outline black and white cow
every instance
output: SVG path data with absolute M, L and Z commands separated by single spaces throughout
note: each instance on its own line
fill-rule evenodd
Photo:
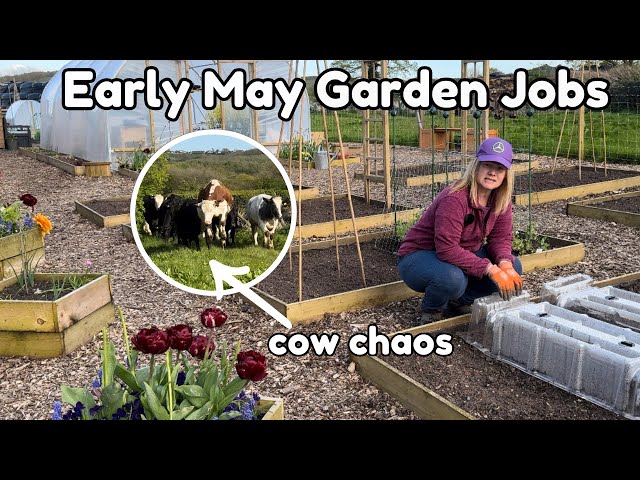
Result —
M 279 196 L 273 196 L 265 194 L 260 194 L 253 197 L 247 202 L 246 211 L 246 217 L 251 225 L 254 244 L 258 246 L 258 235 L 261 231 L 264 235 L 264 239 L 263 243 L 264 247 L 274 249 L 273 238 L 278 224 L 283 220 L 281 211 L 282 205 L 282 198 Z
M 149 195 L 145 195 L 143 198 L 144 215 L 145 223 L 142 230 L 150 235 L 156 235 L 159 228 L 159 212 L 164 199 L 162 195 L 158 194 L 153 196 Z
M 176 225 L 176 219 L 180 208 L 186 199 L 182 197 L 171 193 L 164 201 L 159 209 L 158 218 L 158 236 L 159 236 L 168 240 L 177 236 Z

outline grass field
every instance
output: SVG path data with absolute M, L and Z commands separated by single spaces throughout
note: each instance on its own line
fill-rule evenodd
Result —
M 499 120 L 491 116 L 489 129 L 498 129 L 498 135 L 508 140 L 517 152 L 529 153 L 529 132 L 531 127 L 531 153 L 541 155 L 554 156 L 558 150 L 558 158 L 578 158 L 578 113 L 571 111 L 561 111 L 536 111 L 531 119 L 521 112 L 513 118 L 506 116 Z M 632 109 L 623 108 L 618 105 L 604 112 L 604 128 L 602 112 L 585 112 L 585 133 L 584 160 L 602 162 L 605 157 L 605 137 L 607 161 L 625 163 L 640 163 L 640 113 Z M 419 145 L 419 130 L 415 113 L 404 112 L 390 121 L 390 140 L 392 144 L 416 147 Z M 338 111 L 343 142 L 362 143 L 362 113 L 357 111 Z M 336 142 L 338 137 L 335 119 L 332 113 L 327 115 L 329 138 L 331 142 Z M 321 112 L 311 112 L 311 131 L 324 131 Z M 445 127 L 445 120 L 441 113 L 434 117 L 435 127 Z M 423 128 L 431 129 L 431 116 L 427 114 L 423 122 Z M 468 116 L 468 127 L 472 129 L 475 125 L 474 118 Z M 459 133 L 454 137 L 454 144 L 460 145 Z M 378 127 L 377 131 L 373 130 L 370 136 L 376 136 L 382 130 Z M 460 127 L 460 118 L 456 116 L 455 127 Z
M 140 237 L 145 250 L 153 262 L 162 272 L 183 285 L 202 290 L 216 290 L 211 270 L 209 266 L 209 260 L 214 259 L 226 265 L 239 267 L 247 264 L 250 268 L 250 274 L 236 277 L 244 283 L 246 283 L 256 278 L 268 269 L 276 259 L 283 247 L 287 237 L 288 229 L 278 229 L 274 242 L 275 247 L 273 250 L 262 247 L 262 234 L 258 238 L 259 246 L 254 246 L 250 227 L 237 230 L 235 246 L 222 249 L 218 241 L 208 250 L 205 243 L 201 238 L 201 250 L 197 251 L 195 247 L 187 248 L 159 238 L 142 235 Z

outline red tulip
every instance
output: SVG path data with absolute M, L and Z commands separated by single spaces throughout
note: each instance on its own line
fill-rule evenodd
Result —
M 220 308 L 216 306 L 209 308 L 205 309 L 201 314 L 201 321 L 203 325 L 207 328 L 209 328 L 220 327 L 224 324 L 228 317 L 228 315 Z
M 215 349 L 215 344 L 212 338 L 210 341 L 206 336 L 198 335 L 193 337 L 191 344 L 188 349 L 189 353 L 193 356 L 202 360 L 204 359 L 206 349 L 208 343 L 209 347 L 209 351 L 208 355 L 211 356 L 211 354 Z
M 170 327 L 166 331 L 168 335 L 171 348 L 178 350 L 187 350 L 191 344 L 192 340 L 192 328 L 189 326 L 184 324 L 180 324 Z
M 265 356 L 255 351 L 252 350 L 238 353 L 237 359 L 236 370 L 240 378 L 255 381 L 259 381 L 266 377 L 267 374 L 266 369 L 266 360 Z
M 131 339 L 135 349 L 143 353 L 154 354 L 160 354 L 165 352 L 169 348 L 170 344 L 169 337 L 166 331 L 160 330 L 155 326 L 148 329 L 142 329 Z
M 27 193 L 20 196 L 19 199 L 27 206 L 31 207 L 34 212 L 34 208 L 37 203 L 37 199 L 36 197 L 32 195 Z

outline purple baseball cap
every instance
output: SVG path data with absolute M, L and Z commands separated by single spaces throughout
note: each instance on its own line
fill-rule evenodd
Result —
M 512 145 L 504 139 L 495 137 L 497 138 L 489 138 L 480 144 L 477 153 L 477 157 L 478 161 L 487 161 L 499 163 L 509 169 L 512 164 Z

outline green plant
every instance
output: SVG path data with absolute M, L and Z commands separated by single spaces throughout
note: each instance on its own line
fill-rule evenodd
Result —
M 114 345 L 103 328 L 102 367 L 91 388 L 73 388 L 65 385 L 61 386 L 62 401 L 72 406 L 63 413 L 61 402 L 54 402 L 54 419 L 98 419 L 127 420 L 156 419 L 163 420 L 256 419 L 257 394 L 248 395 L 243 391 L 250 381 L 260 381 L 267 375 L 265 357 L 254 351 L 240 352 L 240 341 L 237 342 L 233 355 L 229 358 L 224 341 L 218 355 L 213 336 L 214 329 L 223 325 L 227 319 L 227 314 L 218 307 L 204 309 L 200 316 L 201 324 L 211 332 L 208 336 L 192 334 L 192 327 L 182 324 L 163 330 L 153 327 L 140 330 L 130 341 L 135 346 L 131 349 L 125 321 L 122 312 L 118 309 L 122 327 L 125 349 L 125 365 L 118 362 Z M 151 355 L 148 366 L 137 368 L 138 353 Z M 164 354 L 164 362 L 156 366 L 155 355 Z M 201 362 L 192 362 L 186 357 L 186 352 Z M 231 377 L 234 366 L 238 376 Z
M 299 160 L 300 142 L 300 137 L 298 134 L 291 143 L 284 140 L 280 146 L 279 158 L 289 160 L 291 150 L 292 152 L 292 160 Z M 319 150 L 320 145 L 312 140 L 303 140 L 302 145 L 302 160 L 308 162 L 312 161 L 316 152 Z
M 121 168 L 125 168 L 136 171 L 141 171 L 149 159 L 151 151 L 149 149 L 145 149 L 137 148 L 134 152 L 126 156 L 117 158 L 119 167 Z
M 535 232 L 535 227 L 533 223 L 530 223 L 525 231 L 515 231 L 512 244 L 512 251 L 518 255 L 524 255 L 538 252 L 538 250 L 543 251 L 548 249 L 549 245 L 545 237 Z
M 405 237 L 410 228 L 421 218 L 423 212 L 417 212 L 410 220 L 404 221 L 397 221 L 395 225 L 395 234 L 401 241 Z
M 41 142 L 40 141 L 41 136 L 41 132 L 40 129 L 36 129 L 34 132 L 33 136 L 33 140 L 37 143 Z

